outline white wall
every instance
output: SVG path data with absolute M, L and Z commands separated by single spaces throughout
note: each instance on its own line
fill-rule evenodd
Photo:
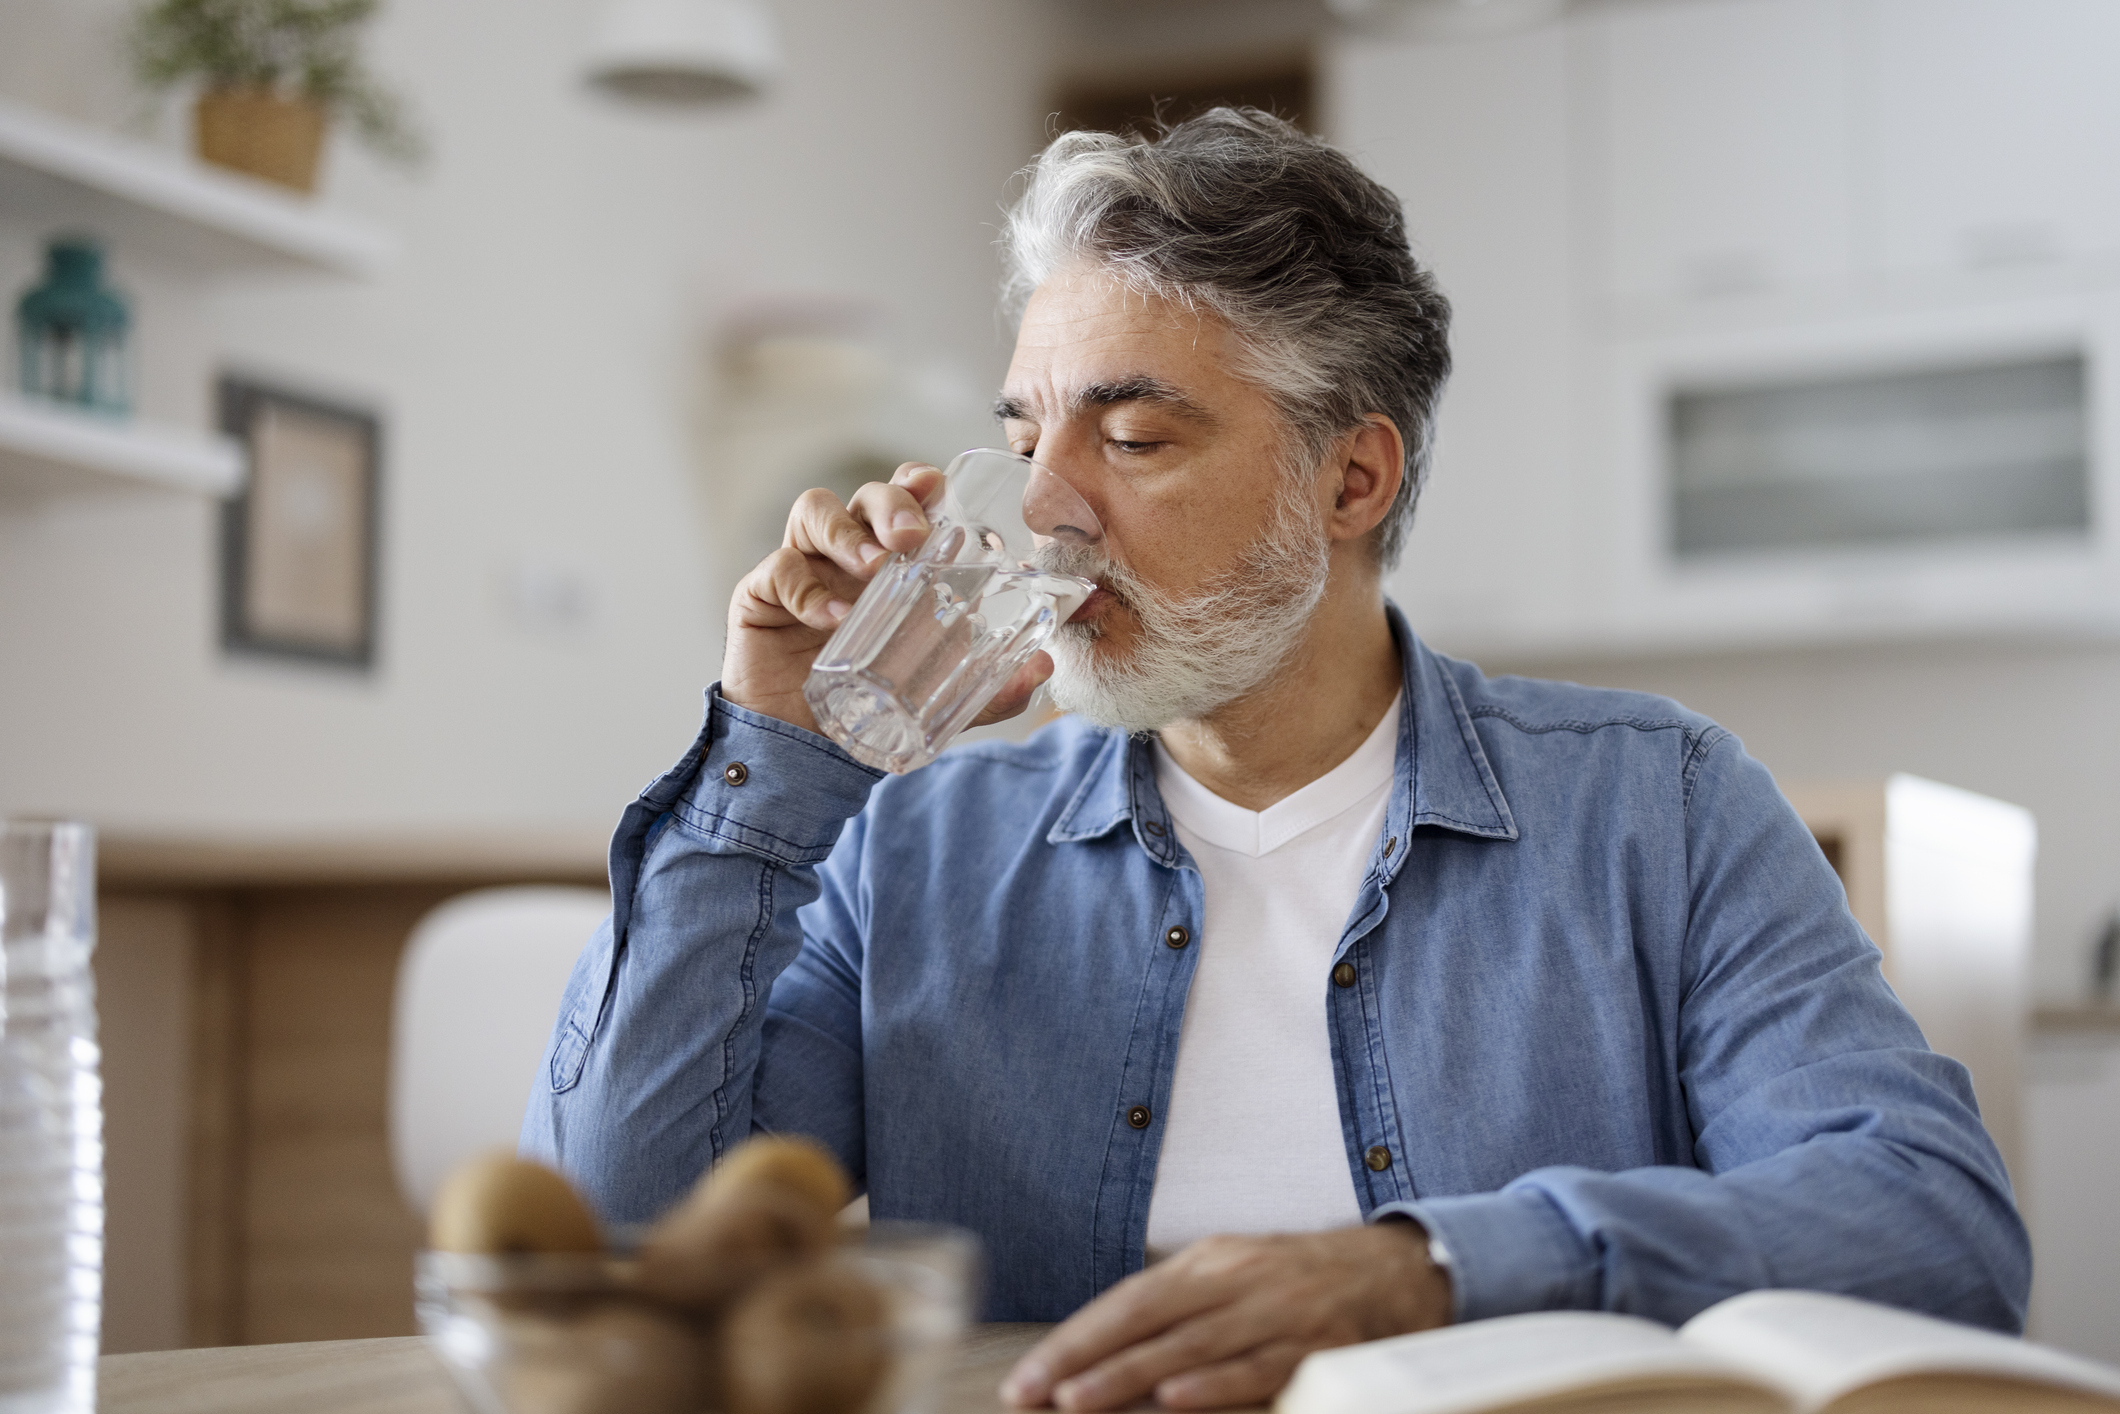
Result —
M 203 425 L 215 368 L 234 368 L 379 408 L 387 421 L 380 665 L 371 676 L 225 657 L 216 648 L 212 507 L 152 493 L 0 507 L 0 811 L 48 810 L 134 827 L 236 831 L 606 827 L 637 787 L 686 745 L 718 661 L 725 567 L 708 562 L 694 433 L 717 312 L 758 294 L 826 293 L 876 305 L 893 349 L 956 361 L 968 380 L 991 385 L 1006 360 L 992 311 L 992 233 L 1008 176 L 1036 147 L 1044 7 L 965 0 L 775 0 L 788 62 L 785 81 L 761 103 L 693 114 L 637 114 L 584 91 L 576 75 L 595 0 L 402 0 L 387 8 L 370 47 L 378 67 L 408 93 L 434 141 L 434 161 L 408 179 L 334 143 L 323 199 L 395 227 L 406 253 L 380 280 L 237 282 L 203 294 L 123 248 L 113 252 L 116 277 L 135 294 L 146 410 Z M 115 125 L 136 106 L 109 47 L 121 0 L 0 0 L 0 94 Z M 500 583 L 518 568 L 578 581 L 594 606 L 585 624 L 553 629 L 510 616 Z M 0 284 L 17 291 L 33 276 L 37 230 L 0 228 Z

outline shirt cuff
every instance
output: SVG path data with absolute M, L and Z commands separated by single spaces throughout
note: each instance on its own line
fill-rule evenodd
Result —
M 1594 1251 L 1551 1201 L 1534 1189 L 1510 1189 L 1499 1192 L 1445 1197 L 1382 1205 L 1371 1217 L 1404 1216 L 1421 1224 L 1448 1255 L 1442 1262 L 1451 1277 L 1454 1321 L 1463 1322 L 1535 1310 L 1599 1309 L 1599 1268 Z
M 699 736 L 679 763 L 644 790 L 641 800 L 658 811 L 668 811 L 692 831 L 710 839 L 788 865 L 821 863 L 830 853 L 847 821 L 863 809 L 872 786 L 886 774 L 861 764 L 823 736 L 725 701 L 717 684 L 708 690 L 708 711 Z

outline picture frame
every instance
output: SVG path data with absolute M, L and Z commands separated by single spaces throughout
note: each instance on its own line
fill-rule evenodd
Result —
M 217 386 L 219 427 L 246 449 L 249 472 L 243 491 L 223 502 L 221 570 L 221 639 L 224 652 L 299 660 L 367 671 L 376 661 L 382 421 L 375 413 L 234 375 L 223 375 Z

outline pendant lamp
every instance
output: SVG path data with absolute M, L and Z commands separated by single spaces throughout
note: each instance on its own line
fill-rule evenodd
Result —
M 1327 0 L 1329 10 L 1345 23 L 1407 39 L 1443 39 L 1505 33 L 1533 28 L 1561 17 L 1568 7 L 1568 0 Z
M 586 67 L 586 78 L 592 85 L 631 100 L 675 106 L 701 105 L 758 96 L 778 74 L 782 60 L 771 19 L 762 0 L 610 0 L 598 20 Z

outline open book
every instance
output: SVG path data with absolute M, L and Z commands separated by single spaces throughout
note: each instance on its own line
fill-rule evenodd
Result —
M 1733 1297 L 1700 1314 L 1676 1332 L 1641 1318 L 1601 1313 L 1539 1313 L 1495 1319 L 1312 1354 L 1304 1360 L 1274 1406 L 1277 1414 L 1608 1414 L 1815 1414 L 2120 1414 L 2120 1372 L 2084 1359 L 1995 1334 L 1846 1297 L 1799 1291 L 1762 1291 Z

